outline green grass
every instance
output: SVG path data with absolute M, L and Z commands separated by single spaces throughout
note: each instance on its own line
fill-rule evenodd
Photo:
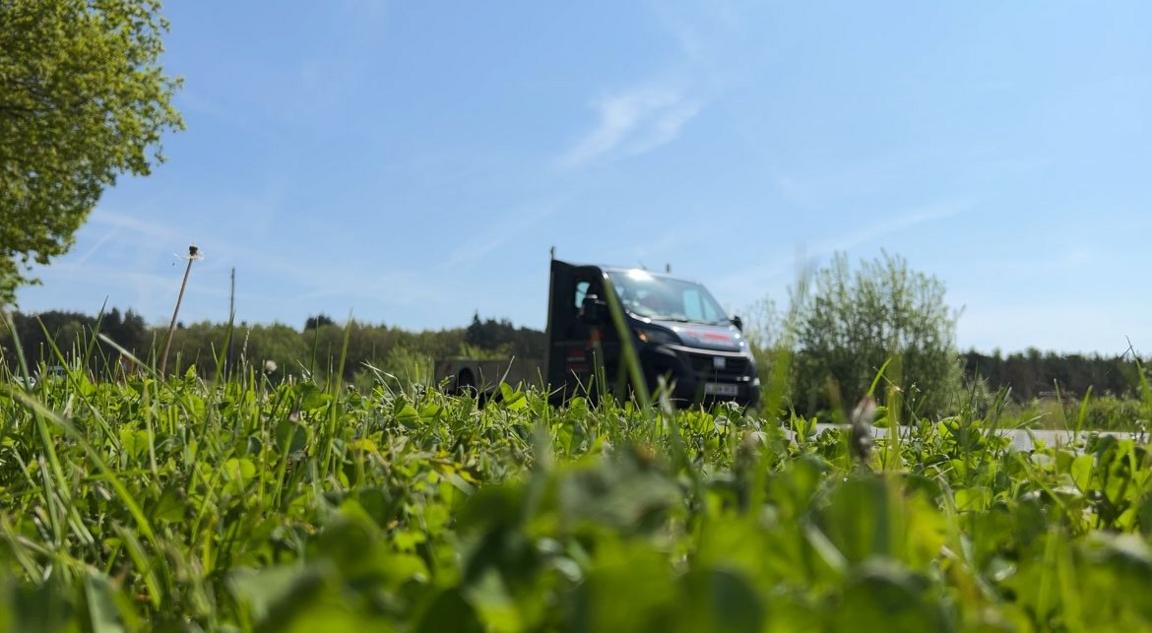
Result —
M 734 409 L 672 411 L 653 393 L 653 405 L 575 402 L 553 409 L 542 394 L 504 388 L 501 400 L 486 407 L 383 375 L 370 389 L 295 381 L 274 384 L 253 368 L 232 371 L 229 379 L 159 378 L 144 365 L 94 381 L 79 362 L 29 389 L 13 375 L 0 378 L 0 631 L 829 631 L 1151 630 L 1152 465 L 1145 444 L 1084 432 L 1073 446 L 1014 453 L 995 430 L 1023 424 L 1033 412 L 973 407 L 944 420 L 912 420 L 893 443 L 879 439 L 866 459 L 852 456 L 846 431 L 817 432 L 810 420 L 766 419 Z M 1065 429 L 1087 430 L 1104 422 L 1138 425 L 1146 407 L 1092 403 L 1057 410 Z

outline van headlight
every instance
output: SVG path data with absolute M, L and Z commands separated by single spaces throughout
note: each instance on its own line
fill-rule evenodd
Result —
M 673 344 L 678 344 L 681 342 L 674 333 L 660 328 L 644 327 L 636 327 L 635 332 L 636 336 L 641 342 L 658 345 Z

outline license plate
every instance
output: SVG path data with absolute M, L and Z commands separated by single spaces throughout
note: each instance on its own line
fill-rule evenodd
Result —
M 739 393 L 739 386 L 734 384 L 724 383 L 706 383 L 704 387 L 704 393 L 707 395 L 730 396 L 737 396 Z

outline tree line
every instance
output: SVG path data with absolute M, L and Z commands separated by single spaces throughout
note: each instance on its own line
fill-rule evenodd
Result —
M 1080 398 L 1092 387 L 1094 394 L 1127 397 L 1135 396 L 1140 390 L 1140 368 L 1134 354 L 1107 356 L 1042 352 L 1034 348 L 1004 356 L 999 350 L 989 355 L 969 350 L 963 357 L 965 374 L 974 379 L 981 379 L 994 388 L 1010 388 L 1016 400 L 1030 400 L 1037 397 L 1059 394 Z
M 335 374 L 348 336 L 342 378 L 351 381 L 374 368 L 412 378 L 428 379 L 430 359 L 453 356 L 543 358 L 546 344 L 544 331 L 515 326 L 508 320 L 474 316 L 469 326 L 416 332 L 380 324 L 351 323 L 347 329 L 322 313 L 308 318 L 300 330 L 284 324 L 236 324 L 229 333 L 228 324 L 204 322 L 177 326 L 174 337 L 171 366 L 181 374 L 194 365 L 198 375 L 212 379 L 220 366 L 247 364 L 281 378 L 294 374 L 326 377 Z M 166 335 L 166 327 L 149 326 L 139 314 L 114 308 L 101 317 L 59 310 L 36 314 L 12 313 L 13 330 L 0 327 L 0 353 L 9 370 L 18 371 L 18 359 L 12 334 L 18 336 L 30 367 L 60 365 L 54 347 L 70 359 L 87 358 L 89 370 L 101 374 L 122 363 L 119 349 L 91 335 L 96 330 L 147 364 Z M 1097 395 L 1134 396 L 1139 390 L 1139 367 L 1132 355 L 1107 356 L 1046 352 L 1030 349 L 1005 355 L 999 351 L 988 354 L 972 350 L 958 356 L 965 383 L 979 382 L 991 390 L 1009 389 L 1014 400 L 1026 401 L 1056 393 L 1079 398 L 1091 387 Z M 798 375 L 821 371 L 820 348 L 800 350 L 793 361 Z M 814 411 L 827 403 L 818 402 L 826 394 L 818 390 L 796 399 L 797 410 Z M 874 378 L 865 366 L 851 378 L 865 386 Z M 915 362 L 904 370 L 908 375 L 931 370 L 918 368 Z M 879 356 L 871 360 L 873 373 L 885 360 Z M 830 347 L 823 356 L 835 356 L 838 352 Z
M 347 382 L 375 375 L 376 370 L 419 381 L 431 380 L 431 360 L 459 355 L 489 357 L 542 357 L 546 345 L 543 331 L 514 326 L 509 320 L 475 317 L 467 327 L 412 331 L 383 324 L 360 323 L 338 324 L 322 313 L 308 318 L 301 330 L 285 324 L 180 323 L 175 330 L 168 368 L 179 374 L 194 368 L 196 375 L 210 379 L 230 368 L 253 367 L 277 381 L 291 376 L 325 378 L 339 374 Z M 154 365 L 167 333 L 167 327 L 149 326 L 138 313 L 113 309 L 100 316 L 53 310 L 36 314 L 11 313 L 11 326 L 0 326 L 0 360 L 12 372 L 20 371 L 16 340 L 30 368 L 80 363 L 97 377 L 120 370 L 132 371 L 134 364 Z M 98 332 L 113 343 L 93 335 Z M 125 351 L 137 360 L 128 360 Z

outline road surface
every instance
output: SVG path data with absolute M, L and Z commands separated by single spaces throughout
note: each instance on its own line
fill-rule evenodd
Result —
M 1057 430 L 1030 430 L 1006 429 L 998 431 L 1004 435 L 1011 436 L 1013 449 L 1024 451 L 1031 450 L 1035 441 L 1038 440 L 1049 446 L 1067 445 L 1073 441 L 1073 433 L 1069 431 Z M 1104 431 L 1099 434 L 1113 435 L 1118 438 L 1134 438 L 1141 442 L 1148 442 L 1148 434 L 1136 434 L 1125 432 Z M 841 425 L 821 423 L 816 425 L 818 433 L 828 429 L 847 428 L 847 425 Z M 882 437 L 886 435 L 888 429 L 873 427 L 873 436 Z M 1089 434 L 1083 432 L 1081 436 Z

